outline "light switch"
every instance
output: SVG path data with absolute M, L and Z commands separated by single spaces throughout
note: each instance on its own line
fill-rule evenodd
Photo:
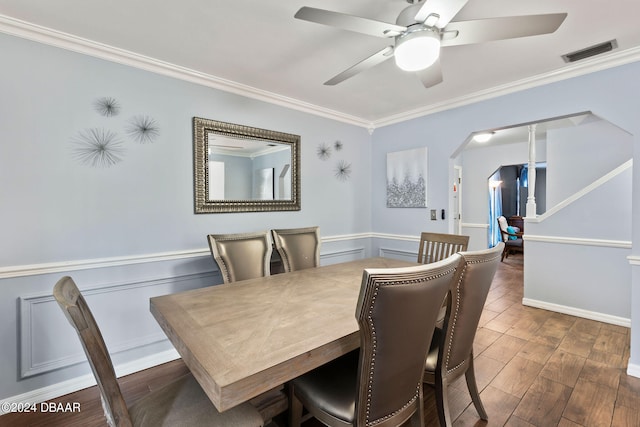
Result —
M 435 209 L 432 209 L 430 212 L 431 221 L 432 220 L 437 220 L 437 213 Z

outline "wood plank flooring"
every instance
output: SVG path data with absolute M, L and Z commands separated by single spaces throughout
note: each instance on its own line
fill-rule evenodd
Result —
M 472 404 L 463 377 L 451 385 L 449 399 L 455 427 L 498 426 L 521 427 L 574 427 L 583 426 L 640 427 L 640 379 L 626 376 L 626 367 L 629 356 L 629 329 L 612 325 L 522 306 L 523 289 L 522 255 L 514 255 L 501 263 L 487 300 L 474 344 L 476 375 L 483 402 L 489 416 L 488 424 L 480 420 Z M 62 403 L 81 402 L 81 412 L 64 414 L 9 414 L 0 417 L 0 426 L 65 426 L 106 427 L 96 388 L 91 388 L 54 400 Z M 127 401 L 134 401 L 161 384 L 186 372 L 183 362 L 177 361 L 121 378 L 123 393 Z M 438 427 L 433 390 L 425 386 L 425 427 Z M 305 427 L 318 427 L 320 423 L 313 419 L 304 423 Z M 282 418 L 275 420 L 280 425 L 284 425 Z

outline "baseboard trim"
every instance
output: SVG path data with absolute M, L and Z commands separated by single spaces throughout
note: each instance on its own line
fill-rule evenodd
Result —
M 627 367 L 627 375 L 635 377 L 640 378 L 640 365 L 633 364 L 629 363 Z
M 88 374 L 44 387 L 39 389 L 33 390 L 23 394 L 10 397 L 0 401 L 0 415 L 7 413 L 4 409 L 4 402 L 13 403 L 21 402 L 38 403 L 46 401 L 96 385 L 95 377 L 91 374 Z M 115 367 L 115 372 L 118 377 L 124 376 L 175 360 L 181 357 L 175 349 L 171 349 L 166 351 L 138 359 L 134 361 L 128 362 Z
M 631 319 L 581 309 L 532 299 L 527 298 L 523 298 L 522 303 L 523 305 L 531 307 L 544 309 L 546 310 L 570 315 L 587 319 L 615 325 L 630 328 L 631 326 Z

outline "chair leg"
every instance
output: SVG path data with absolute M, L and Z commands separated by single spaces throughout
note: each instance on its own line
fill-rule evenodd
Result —
M 440 375 L 436 375 L 435 387 L 436 397 L 436 403 L 439 421 L 441 427 L 451 427 L 452 423 L 450 415 L 448 400 L 448 388 L 445 380 Z
M 289 427 L 300 427 L 303 409 L 303 406 L 300 400 L 295 396 L 293 384 L 289 384 Z
M 483 405 L 478 391 L 475 375 L 473 360 L 473 354 L 471 354 L 470 357 L 469 365 L 465 373 L 465 377 L 467 384 L 468 389 L 477 412 L 482 420 L 488 420 L 488 416 L 485 409 Z
M 418 403 L 418 408 L 414 413 L 411 418 L 411 425 L 414 427 L 425 427 L 424 402 L 423 389 L 424 385 L 421 385 L 419 390 Z

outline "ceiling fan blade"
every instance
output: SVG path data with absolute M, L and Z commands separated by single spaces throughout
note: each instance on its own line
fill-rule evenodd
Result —
M 418 22 L 424 22 L 430 15 L 435 14 L 439 15 L 439 19 L 432 25 L 440 28 L 444 28 L 466 4 L 469 0 L 425 0 L 423 5 L 415 16 L 415 20 Z
M 336 27 L 346 30 L 379 37 L 393 37 L 405 31 L 406 27 L 384 22 L 336 12 L 309 7 L 302 7 L 294 16 L 295 18 L 308 21 Z
M 443 78 L 440 60 L 439 57 L 434 64 L 427 68 L 416 73 L 421 80 L 425 88 L 429 88 L 438 84 L 442 82 Z
M 346 70 L 337 75 L 323 84 L 331 86 L 335 85 L 357 74 L 383 62 L 393 56 L 393 46 L 389 46 L 372 55 Z
M 454 31 L 458 32 L 457 37 L 442 40 L 442 46 L 452 46 L 477 43 L 552 33 L 557 30 L 567 16 L 566 12 L 556 14 L 548 14 L 492 18 L 468 21 L 452 22 L 444 29 L 445 32 Z

